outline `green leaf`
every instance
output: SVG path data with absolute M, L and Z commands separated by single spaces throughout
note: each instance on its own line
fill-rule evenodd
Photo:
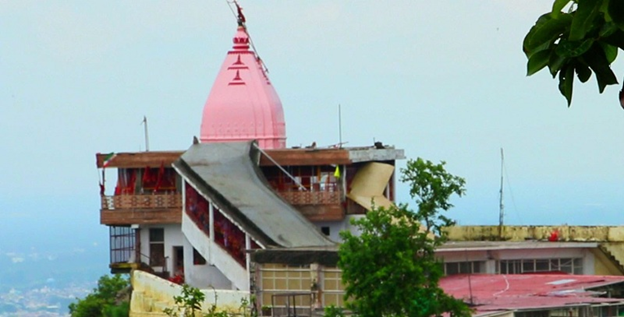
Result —
M 624 30 L 624 1 L 620 0 L 610 0 L 609 2 L 608 9 L 608 13 L 614 23 L 622 30 Z
M 599 43 L 605 54 L 608 64 L 610 64 L 614 62 L 617 57 L 618 52 L 618 48 L 617 47 L 603 42 L 599 42 Z
M 594 19 L 598 13 L 602 4 L 602 0 L 578 0 L 578 4 L 577 9 L 574 14 L 570 28 L 570 33 L 568 39 L 571 41 L 579 41 L 585 38 L 585 36 L 592 27 L 594 22 Z
M 556 46 L 554 50 L 552 48 L 548 65 L 550 72 L 553 77 L 553 79 L 562 67 L 563 65 L 568 63 L 569 58 L 561 56 L 557 54 L 556 53 Z
M 574 73 L 574 68 L 570 65 L 563 67 L 559 74 L 559 89 L 561 93 L 566 99 L 569 107 L 570 107 L 572 98 L 573 85 Z
M 597 80 L 599 88 L 599 92 L 602 93 L 607 85 L 617 84 L 618 82 L 613 72 L 610 67 L 607 59 L 602 49 L 595 44 L 589 51 L 582 56 L 582 58 L 596 75 Z
M 604 23 L 599 32 L 599 37 L 602 38 L 610 36 L 616 31 L 618 30 L 618 26 L 615 23 L 611 22 L 606 22 L 608 23 Z
M 590 38 L 583 41 L 571 41 L 563 39 L 558 44 L 556 49 L 556 53 L 564 57 L 575 57 L 579 56 L 583 54 L 591 47 L 595 40 Z
M 565 30 L 569 27 L 572 21 L 572 16 L 569 14 L 561 14 L 556 18 L 551 17 L 549 13 L 548 13 L 541 16 L 533 27 L 529 31 L 525 37 L 523 43 L 523 50 L 528 57 L 540 51 L 547 49 L 556 39 L 560 37 Z
M 535 53 L 529 59 L 527 63 L 527 77 L 532 75 L 543 68 L 548 65 L 550 59 L 551 51 L 549 50 L 546 50 Z
M 556 17 L 560 15 L 562 10 L 571 0 L 555 0 L 553 4 L 551 15 L 554 17 Z
M 582 83 L 585 83 L 591 76 L 592 72 L 590 68 L 585 64 L 581 62 L 579 62 L 575 64 L 575 69 L 577 76 Z
M 602 42 L 615 46 L 621 49 L 624 49 L 624 32 L 618 29 L 610 35 L 606 37 L 602 38 Z

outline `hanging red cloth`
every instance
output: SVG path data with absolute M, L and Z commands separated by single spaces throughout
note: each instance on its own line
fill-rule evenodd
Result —
M 150 170 L 149 166 L 146 166 L 144 170 L 144 172 L 142 178 L 142 182 L 143 186 L 144 186 L 150 182 Z
M 164 161 L 161 161 L 161 165 L 159 170 L 156 184 L 154 188 L 154 192 L 157 192 L 159 189 L 162 183 L 163 177 L 164 179 L 165 170 L 164 165 Z

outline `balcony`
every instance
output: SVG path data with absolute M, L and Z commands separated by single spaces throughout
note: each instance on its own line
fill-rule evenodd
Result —
M 344 211 L 341 204 L 341 191 L 279 191 L 280 196 L 297 209 L 310 221 L 339 221 L 344 219 Z
M 295 206 L 300 205 L 319 205 L 340 204 L 341 201 L 340 192 L 320 191 L 316 192 L 310 191 L 282 191 L 278 193 L 287 201 L 291 204 Z
M 127 195 L 101 196 L 101 208 L 100 223 L 106 225 L 150 224 L 175 223 L 181 223 L 182 199 L 180 194 L 147 194 L 145 195 Z

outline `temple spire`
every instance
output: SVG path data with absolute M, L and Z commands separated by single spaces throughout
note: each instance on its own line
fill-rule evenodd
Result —
M 234 36 L 232 48 L 227 54 L 220 70 L 205 103 L 200 131 L 200 142 L 218 142 L 256 140 L 261 148 L 266 149 L 284 148 L 286 144 L 286 139 L 284 115 L 281 102 L 268 76 L 265 65 L 258 56 L 245 26 L 245 18 L 240 7 L 237 2 L 233 0 L 238 12 L 238 27 Z

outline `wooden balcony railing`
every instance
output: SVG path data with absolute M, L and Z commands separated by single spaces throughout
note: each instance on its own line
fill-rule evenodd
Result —
M 279 193 L 286 201 L 295 206 L 300 205 L 318 205 L 341 204 L 341 192 L 337 191 L 280 191 Z
M 131 209 L 157 209 L 182 208 L 182 201 L 181 194 L 147 194 L 145 195 L 126 195 L 102 196 L 101 202 L 102 206 L 101 205 L 102 210 Z
M 149 224 L 176 223 L 181 223 L 182 209 L 182 201 L 181 194 L 171 194 L 153 195 L 127 195 L 105 196 L 101 196 L 101 202 L 100 223 L 107 225 Z

